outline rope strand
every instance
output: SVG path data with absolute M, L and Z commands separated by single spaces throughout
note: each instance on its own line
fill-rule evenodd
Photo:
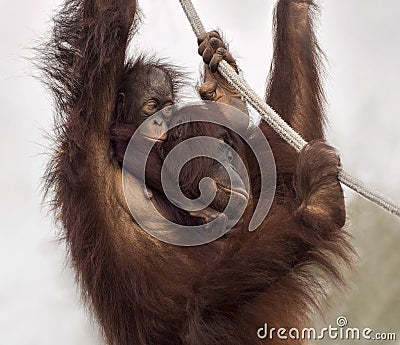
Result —
M 277 133 L 278 135 L 299 152 L 307 143 L 299 134 L 295 131 L 264 101 L 255 93 L 244 79 L 236 73 L 232 67 L 224 60 L 219 64 L 218 71 L 243 97 L 260 115 L 262 119 L 268 123 Z M 363 182 L 349 174 L 340 168 L 338 178 L 342 183 L 372 202 L 400 218 L 400 205 L 374 189 L 367 186 Z M 204 27 L 191 0 L 179 0 L 195 34 L 197 37 L 206 32 Z

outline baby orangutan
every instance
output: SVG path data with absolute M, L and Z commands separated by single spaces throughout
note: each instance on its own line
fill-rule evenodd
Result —
M 133 0 L 66 0 L 55 20 L 52 38 L 42 50 L 43 73 L 55 99 L 57 114 L 55 134 L 56 147 L 46 175 L 46 189 L 54 195 L 53 204 L 83 296 L 98 320 L 108 345 L 209 345 L 302 344 L 302 339 L 262 339 L 256 333 L 266 323 L 273 328 L 308 327 L 310 314 L 315 311 L 322 293 L 322 278 L 341 283 L 340 260 L 347 262 L 351 248 L 346 239 L 344 197 L 337 178 L 339 160 L 335 151 L 323 141 L 323 98 L 319 72 L 319 51 L 313 29 L 313 16 L 316 6 L 313 0 L 278 0 L 276 7 L 274 57 L 267 89 L 267 100 L 298 133 L 311 142 L 298 154 L 262 121 L 260 128 L 269 142 L 276 161 L 277 187 L 271 210 L 256 231 L 248 232 L 248 225 L 261 191 L 260 169 L 255 164 L 254 155 L 240 136 L 225 127 L 205 122 L 177 125 L 165 135 L 166 118 L 159 117 L 139 130 L 140 139 L 155 145 L 149 156 L 144 181 L 135 174 L 135 157 L 126 167 L 133 187 L 135 202 L 146 215 L 152 203 L 168 219 L 187 226 L 204 225 L 217 214 L 223 214 L 227 199 L 234 198 L 245 207 L 243 216 L 234 228 L 218 240 L 199 246 L 177 246 L 160 241 L 141 228 L 131 215 L 122 187 L 122 163 L 131 136 L 148 117 L 174 104 L 181 77 L 174 68 L 149 58 L 127 60 L 126 52 L 130 37 L 137 29 L 137 3 Z M 184 166 L 179 183 L 184 195 L 193 199 L 199 195 L 198 182 L 209 176 L 217 187 L 216 197 L 207 210 L 193 212 L 182 209 L 169 201 L 161 184 L 161 168 L 169 151 L 188 138 L 206 134 L 227 144 L 244 162 L 245 170 L 238 168 L 229 150 L 220 152 L 237 178 L 233 183 L 211 158 L 195 158 Z M 204 82 L 199 91 L 202 99 L 232 106 L 247 114 L 246 104 L 217 72 L 218 63 L 224 59 L 237 70 L 236 63 L 217 32 L 213 31 L 199 38 L 199 52 L 205 63 Z M 249 177 L 249 190 L 244 191 L 243 174 Z M 217 146 L 210 146 L 207 151 L 219 150 Z M 171 123 L 180 120 L 172 115 Z M 143 154 L 138 150 L 137 159 Z

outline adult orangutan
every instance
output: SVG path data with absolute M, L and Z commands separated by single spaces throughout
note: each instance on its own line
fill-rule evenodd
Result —
M 144 58 L 126 62 L 126 50 L 130 34 L 135 32 L 137 5 L 133 0 L 67 0 L 56 18 L 52 39 L 43 49 L 42 61 L 47 83 L 54 94 L 58 114 L 55 137 L 56 148 L 46 176 L 47 188 L 54 192 L 53 205 L 62 228 L 76 276 L 84 296 L 100 324 L 108 343 L 113 345 L 150 344 L 164 345 L 247 344 L 279 343 L 280 339 L 259 339 L 256 331 L 266 323 L 272 327 L 301 327 L 308 324 L 308 317 L 318 304 L 323 276 L 340 281 L 337 259 L 346 259 L 350 248 L 343 230 L 345 215 L 343 195 L 337 179 L 338 156 L 321 140 L 313 141 L 298 155 L 262 122 L 261 127 L 271 144 L 277 164 L 277 194 L 270 213 L 256 232 L 247 232 L 247 223 L 260 190 L 258 169 L 249 169 L 251 192 L 243 220 L 222 239 L 197 247 L 181 247 L 164 243 L 152 237 L 133 221 L 123 195 L 121 163 L 129 137 L 146 117 L 174 103 L 178 76 L 172 67 Z M 312 27 L 313 1 L 278 0 L 275 19 L 275 53 L 267 94 L 268 101 L 306 140 L 323 139 L 323 98 L 319 78 L 318 49 Z M 159 135 L 164 123 L 156 121 L 141 133 L 143 140 L 157 140 L 146 174 L 146 184 L 152 195 L 148 195 L 141 190 L 137 193 L 137 202 L 145 210 L 150 198 L 169 219 L 184 224 L 202 224 L 206 219 L 205 214 L 192 214 L 171 204 L 164 197 L 159 175 L 165 151 L 197 133 L 207 133 L 223 140 L 241 153 L 250 167 L 252 158 L 243 142 L 232 133 L 205 123 L 174 128 L 167 136 Z M 233 67 L 237 67 L 216 31 L 199 38 L 199 51 L 206 64 L 205 83 L 200 89 L 201 98 L 229 104 L 245 111 L 245 105 L 215 70 L 224 57 Z M 183 186 L 186 193 L 197 193 L 197 181 L 208 172 L 214 180 L 221 176 L 208 160 L 188 162 L 200 172 Z M 235 189 L 222 179 L 223 189 L 214 202 L 217 212 L 222 212 L 218 198 L 224 199 L 226 188 Z M 301 340 L 284 341 L 298 345 Z

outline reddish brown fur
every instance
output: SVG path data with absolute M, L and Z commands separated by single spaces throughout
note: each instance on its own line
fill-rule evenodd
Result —
M 127 0 L 68 0 L 55 22 L 53 38 L 43 49 L 44 71 L 56 101 L 58 117 L 56 125 L 56 149 L 46 177 L 48 191 L 54 192 L 54 205 L 83 294 L 101 325 L 108 343 L 114 345 L 151 345 L 278 344 L 277 340 L 261 341 L 256 338 L 256 330 L 266 322 L 273 327 L 290 327 L 308 325 L 310 313 L 314 311 L 323 290 L 322 277 L 341 282 L 339 258 L 347 262 L 351 249 L 342 228 L 345 219 L 343 193 L 337 180 L 338 158 L 332 149 L 319 140 L 306 147 L 299 157 L 264 124 L 260 125 L 271 144 L 278 166 L 278 194 L 269 215 L 257 231 L 249 233 L 246 226 L 225 238 L 204 246 L 187 248 L 168 245 L 151 237 L 132 221 L 122 193 L 120 165 L 111 156 L 109 129 L 114 120 L 113 115 L 131 26 L 135 29 L 136 2 Z M 318 50 L 312 28 L 312 17 L 308 5 L 314 6 L 312 1 L 280 0 L 277 6 L 274 62 L 266 99 L 308 140 L 322 139 L 322 96 L 318 68 Z M 253 189 L 259 189 L 257 176 L 253 176 Z M 250 205 L 244 217 L 246 225 L 251 212 Z

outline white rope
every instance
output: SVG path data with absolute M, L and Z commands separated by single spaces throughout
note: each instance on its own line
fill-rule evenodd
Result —
M 219 64 L 218 71 L 243 97 L 278 134 L 281 137 L 299 152 L 307 143 L 304 139 L 285 122 L 275 111 L 254 92 L 243 78 L 239 76 L 231 66 L 224 60 Z M 365 185 L 363 182 L 352 176 L 340 168 L 338 178 L 341 182 L 364 197 L 393 214 L 400 217 L 400 206 L 394 201 L 377 191 Z M 196 36 L 206 33 L 204 27 L 191 1 L 192 0 L 179 0 Z

